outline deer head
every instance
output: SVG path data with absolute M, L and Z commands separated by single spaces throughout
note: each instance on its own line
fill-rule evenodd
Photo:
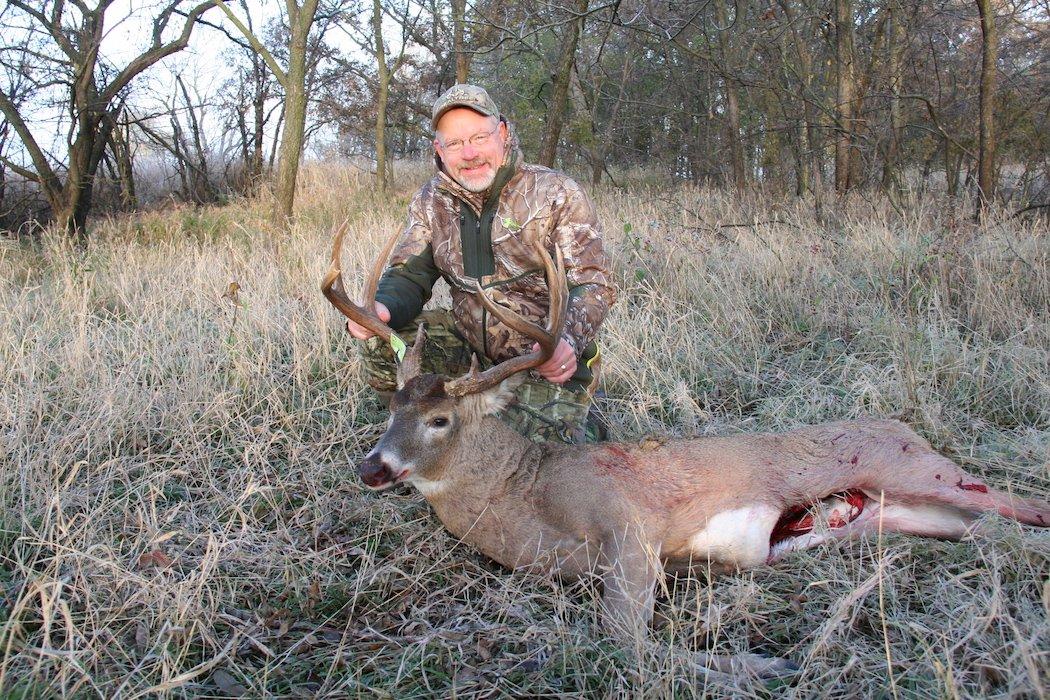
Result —
M 475 355 L 468 373 L 455 379 L 421 372 L 425 330 L 421 324 L 414 344 L 399 365 L 397 375 L 398 389 L 390 403 L 390 418 L 386 432 L 358 467 L 359 476 L 369 488 L 382 489 L 408 480 L 424 491 L 429 484 L 439 483 L 448 461 L 448 456 L 468 427 L 476 424 L 485 416 L 499 412 L 512 398 L 514 389 L 527 370 L 540 366 L 554 353 L 563 327 L 567 300 L 566 276 L 561 252 L 556 246 L 554 259 L 534 237 L 530 243 L 543 265 L 550 296 L 547 327 L 542 327 L 495 303 L 475 280 L 476 293 L 487 310 L 507 326 L 539 343 L 539 350 L 506 360 L 482 372 Z M 388 241 L 364 285 L 362 305 L 355 304 L 346 296 L 340 269 L 341 246 L 348 226 L 345 221 L 335 232 L 331 266 L 322 283 L 322 292 L 340 312 L 390 343 L 394 331 L 379 319 L 375 311 L 374 298 L 379 276 L 398 237 L 397 233 Z

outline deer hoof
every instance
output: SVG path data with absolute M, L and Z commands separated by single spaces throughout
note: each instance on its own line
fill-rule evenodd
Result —
M 801 668 L 790 659 L 747 653 L 733 655 L 715 655 L 701 654 L 696 657 L 697 662 L 709 676 L 717 678 L 724 677 L 728 678 L 733 677 L 740 679 L 746 677 L 756 678 L 763 680 L 773 680 L 792 676 L 798 673 Z
M 743 654 L 734 658 L 734 662 L 738 662 L 743 669 L 763 679 L 783 678 L 795 675 L 800 671 L 799 665 L 789 659 L 755 654 Z

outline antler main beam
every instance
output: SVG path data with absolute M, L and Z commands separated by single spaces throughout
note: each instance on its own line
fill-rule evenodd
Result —
M 353 303 L 346 293 L 343 281 L 340 259 L 343 240 L 348 229 L 348 218 L 335 231 L 330 267 L 322 282 L 321 289 L 323 293 L 333 306 L 349 319 L 373 332 L 388 343 L 394 331 L 378 317 L 375 307 L 375 294 L 379 279 L 386 265 L 387 260 L 400 235 L 400 231 L 396 231 L 389 239 L 376 260 L 364 286 L 362 297 L 363 306 Z
M 548 325 L 546 329 L 524 318 L 516 312 L 498 305 L 488 296 L 477 281 L 476 286 L 480 301 L 489 312 L 509 328 L 538 342 L 539 350 L 509 359 L 479 374 L 476 361 L 467 374 L 446 383 L 445 390 L 449 396 L 462 396 L 483 391 L 496 385 L 514 374 L 540 366 L 553 355 L 558 345 L 565 316 L 568 295 L 564 260 L 560 249 L 555 245 L 555 261 L 536 237 L 530 243 L 543 263 L 550 299 L 548 315 Z

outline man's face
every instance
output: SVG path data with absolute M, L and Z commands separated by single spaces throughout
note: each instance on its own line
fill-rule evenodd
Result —
M 502 164 L 507 136 L 507 126 L 495 117 L 488 117 L 468 108 L 457 108 L 449 109 L 438 121 L 434 146 L 435 150 L 442 160 L 449 175 L 467 190 L 474 192 L 483 192 L 491 186 L 498 169 Z

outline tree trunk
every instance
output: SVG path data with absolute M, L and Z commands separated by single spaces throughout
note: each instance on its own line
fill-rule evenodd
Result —
M 188 125 L 190 142 L 184 144 L 188 166 L 190 171 L 191 193 L 191 200 L 198 205 L 214 200 L 214 193 L 208 169 L 207 154 L 203 141 L 202 131 L 196 112 L 196 108 L 189 95 L 187 87 L 181 77 L 177 75 L 176 82 L 182 94 L 185 105 Z M 193 153 L 189 153 L 191 144 Z
M 836 192 L 841 195 L 846 193 L 850 186 L 850 165 L 855 91 L 854 78 L 854 68 L 853 13 L 851 0 L 835 0 L 836 70 L 836 88 L 835 185 Z
M 380 192 L 386 192 L 388 184 L 385 123 L 389 94 L 390 72 L 386 62 L 385 48 L 383 43 L 382 30 L 382 13 L 381 0 L 373 0 L 373 7 L 372 24 L 374 39 L 374 50 L 377 63 L 379 84 L 376 99 L 376 118 L 374 130 L 375 135 L 376 167 L 376 183 Z
M 77 245 L 85 245 L 87 241 L 86 220 L 92 204 L 94 179 L 105 148 L 110 139 L 113 118 L 103 115 L 85 112 L 78 116 L 78 133 L 69 150 L 69 167 L 64 185 L 49 197 L 56 222 Z
M 307 40 L 316 9 L 316 0 L 309 0 L 300 8 L 294 2 L 288 3 L 290 35 L 283 115 L 284 131 L 281 141 L 276 182 L 276 197 L 273 221 L 280 227 L 286 227 L 290 222 L 293 211 L 297 176 L 304 144 L 305 124 L 307 101 L 305 84 L 307 67 Z
M 579 36 L 584 20 L 583 16 L 588 7 L 588 0 L 575 0 L 572 10 L 578 17 L 571 20 L 565 25 L 553 82 L 552 94 L 547 114 L 547 128 L 544 134 L 540 150 L 539 164 L 553 168 L 557 155 L 557 148 L 564 121 L 564 114 L 568 98 L 571 77 Z
M 889 88 L 889 127 L 883 161 L 882 188 L 893 199 L 900 193 L 901 185 L 898 160 L 900 155 L 900 147 L 903 124 L 901 109 L 901 89 L 903 82 L 903 53 L 905 46 L 904 23 L 904 12 L 899 2 L 893 1 L 889 6 L 891 26 L 887 46 L 887 73 Z
M 746 186 L 746 175 L 743 148 L 740 137 L 740 112 L 737 91 L 728 79 L 722 78 L 727 100 L 727 134 L 731 159 L 734 188 L 738 191 L 742 191 Z
M 795 191 L 796 197 L 800 198 L 804 197 L 806 192 L 809 187 L 809 180 L 806 159 L 807 153 L 810 149 L 805 121 L 799 119 L 796 129 L 795 169 L 796 183 Z
M 252 136 L 252 146 L 249 170 L 252 178 L 251 187 L 254 192 L 258 184 L 262 177 L 264 162 L 263 148 L 264 144 L 265 116 L 265 103 L 266 97 L 265 93 L 260 93 L 253 101 L 254 130 Z
M 977 0 L 981 22 L 982 38 L 982 60 L 979 101 L 978 193 L 976 207 L 977 216 L 982 218 L 995 193 L 995 143 L 994 120 L 995 98 L 995 77 L 998 49 L 998 39 L 994 23 L 994 11 L 990 0 Z
M 4 216 L 3 212 L 7 211 L 6 201 L 7 183 L 7 170 L 6 163 L 0 158 L 0 226 L 4 225 Z M 6 155 L 10 124 L 5 121 L 0 124 L 0 156 Z
M 606 159 L 611 149 L 621 109 L 625 101 L 627 86 L 632 67 L 630 56 L 625 55 L 617 99 L 610 114 L 608 121 L 597 145 L 597 152 L 592 163 L 592 184 L 598 185 L 606 168 Z
M 746 175 L 743 146 L 740 135 L 740 118 L 739 97 L 736 85 L 730 77 L 733 73 L 730 43 L 727 36 L 728 27 L 725 0 L 716 0 L 715 4 L 716 20 L 719 27 L 718 31 L 722 65 L 720 67 L 727 109 L 726 135 L 731 164 L 732 178 L 735 189 L 739 192 L 746 188 Z
M 468 81 L 471 58 L 465 47 L 465 8 L 466 0 L 452 0 L 453 30 L 453 48 L 456 66 L 456 83 L 464 83 Z
M 958 174 L 958 170 L 955 166 L 952 154 L 952 147 L 949 139 L 943 138 L 943 159 L 945 174 L 947 196 L 954 198 L 957 194 Z
M 171 152 L 175 159 L 174 166 L 180 182 L 180 196 L 185 200 L 191 197 L 191 186 L 189 178 L 188 157 L 186 150 L 185 140 L 182 133 L 182 128 L 177 116 L 176 108 L 173 101 L 170 111 L 169 118 L 172 130 L 172 147 Z
M 111 143 L 111 147 L 120 184 L 122 205 L 127 209 L 132 210 L 138 207 L 129 134 L 129 124 L 115 126 Z

